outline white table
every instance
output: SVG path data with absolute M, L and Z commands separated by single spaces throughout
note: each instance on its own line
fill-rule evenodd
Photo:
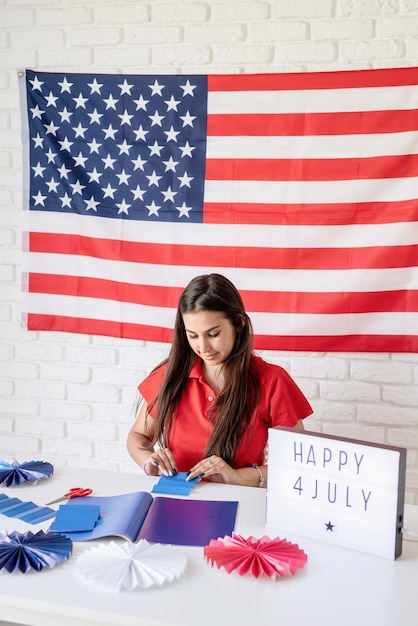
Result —
M 146 590 L 112 592 L 86 583 L 78 576 L 77 557 L 95 544 L 88 542 L 74 544 L 73 556 L 66 562 L 54 568 L 25 574 L 0 571 L 0 620 L 33 626 L 102 626 L 106 625 L 125 626 L 277 626 L 281 624 L 289 626 L 415 626 L 418 622 L 418 543 L 404 540 L 402 556 L 396 562 L 264 528 L 265 489 L 199 483 L 189 498 L 239 500 L 236 531 L 245 536 L 280 536 L 296 543 L 308 554 L 308 564 L 294 575 L 279 579 L 243 577 L 213 568 L 204 561 L 202 548 L 175 547 L 188 555 L 186 574 L 173 584 Z M 156 479 L 147 476 L 56 467 L 54 476 L 35 485 L 22 486 L 6 489 L 0 486 L 0 492 L 42 505 L 74 486 L 93 487 L 95 495 L 107 495 L 150 490 Z M 0 515 L 0 532 L 47 529 L 48 525 L 30 526 L 18 520 Z M 408 506 L 406 510 L 405 528 L 418 534 L 418 507 Z

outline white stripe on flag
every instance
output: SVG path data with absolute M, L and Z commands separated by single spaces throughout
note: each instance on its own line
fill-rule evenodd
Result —
M 349 135 L 299 136 L 207 136 L 207 159 L 227 158 L 254 159 L 315 159 L 334 158 L 341 159 L 418 154 L 418 131 L 406 131 L 397 133 Z
M 31 253 L 31 272 L 65 276 L 79 276 L 134 284 L 161 285 L 183 287 L 195 276 L 205 273 L 216 272 L 229 276 L 240 290 L 299 292 L 362 293 L 404 289 L 406 284 L 412 289 L 418 290 L 418 268 L 399 268 L 339 270 L 302 270 L 235 268 L 234 269 L 215 266 L 186 266 L 137 263 L 98 259 L 80 255 L 74 255 L 39 253 Z
M 233 203 L 251 203 L 256 204 L 260 202 L 267 204 L 283 203 L 288 204 L 304 204 L 315 203 L 320 204 L 379 202 L 393 202 L 413 199 L 418 197 L 418 178 L 391 179 L 328 181 L 240 181 L 239 185 L 228 180 L 222 181 L 207 181 L 205 185 L 205 202 L 222 204 Z
M 208 98 L 208 112 L 216 114 L 250 113 L 257 114 L 279 113 L 284 114 L 324 112 L 344 112 L 411 109 L 418 109 L 418 98 L 416 86 L 367 87 L 358 89 L 354 88 L 328 89 L 263 90 L 245 91 L 209 91 Z
M 59 233 L 106 239 L 117 239 L 134 242 L 187 245 L 222 246 L 238 246 L 268 248 L 358 248 L 374 246 L 413 245 L 418 243 L 418 222 L 403 222 L 383 224 L 357 224 L 340 226 L 328 225 L 294 225 L 224 224 L 169 223 L 166 228 L 163 223 L 134 220 L 111 219 L 87 215 L 81 216 L 69 213 L 49 213 L 41 211 L 30 211 L 29 218 L 31 231 L 41 233 Z

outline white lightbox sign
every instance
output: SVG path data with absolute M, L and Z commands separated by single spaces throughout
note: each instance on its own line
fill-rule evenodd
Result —
M 396 559 L 402 553 L 402 539 L 406 462 L 406 449 L 283 427 L 269 429 L 268 444 L 268 468 L 266 526 L 280 531 L 284 531 L 387 558 Z

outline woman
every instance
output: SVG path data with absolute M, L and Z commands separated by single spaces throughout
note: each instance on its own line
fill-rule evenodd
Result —
M 174 330 L 173 342 L 168 358 L 154 370 L 138 387 L 144 399 L 136 420 L 129 433 L 127 443 L 128 450 L 133 459 L 150 475 L 172 475 L 179 471 L 188 471 L 188 479 L 203 478 L 216 482 L 252 486 L 265 486 L 267 478 L 266 451 L 268 428 L 281 425 L 303 429 L 302 419 L 312 413 L 312 408 L 295 383 L 283 368 L 264 361 L 252 352 L 253 329 L 239 293 L 228 279 L 217 273 L 195 277 L 180 296 Z

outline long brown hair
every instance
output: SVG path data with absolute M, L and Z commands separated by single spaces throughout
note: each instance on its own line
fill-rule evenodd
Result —
M 209 274 L 196 277 L 187 286 L 181 295 L 179 300 L 174 329 L 172 345 L 168 358 L 164 361 L 167 365 L 165 376 L 157 396 L 150 404 L 150 408 L 157 402 L 155 426 L 155 441 L 166 446 L 173 415 L 186 385 L 189 374 L 196 358 L 195 354 L 188 342 L 182 314 L 207 310 L 222 312 L 231 323 L 237 333 L 232 351 L 223 364 L 224 388 L 214 404 L 210 418 L 214 425 L 204 456 L 216 454 L 232 465 L 237 447 L 245 432 L 259 399 L 259 377 L 252 358 L 253 332 L 251 321 L 245 310 L 241 296 L 230 280 L 220 274 Z

